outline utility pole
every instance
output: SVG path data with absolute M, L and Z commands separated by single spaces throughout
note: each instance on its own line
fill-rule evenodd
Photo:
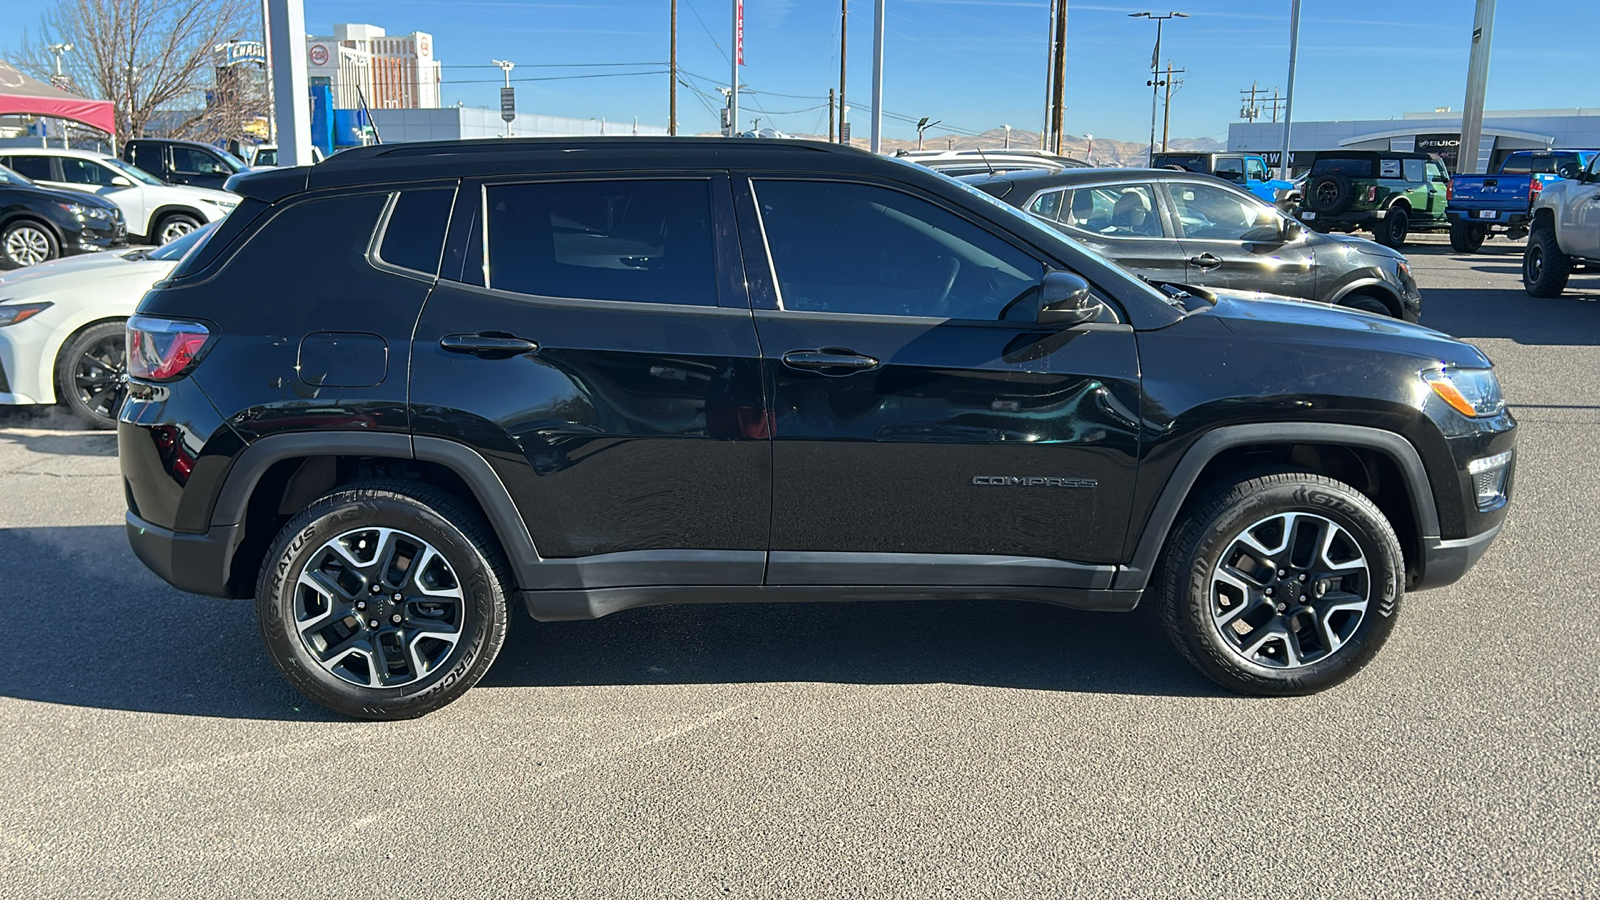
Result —
M 1051 0 L 1046 32 L 1047 40 L 1045 91 L 1045 99 L 1043 117 L 1039 134 L 1039 150 L 1048 150 L 1051 116 L 1055 103 L 1054 82 L 1056 41 L 1055 36 L 1055 28 L 1057 15 L 1056 4 L 1061 0 Z
M 918 136 L 918 144 L 917 148 L 920 152 L 923 148 L 923 136 L 926 129 L 935 125 L 940 124 L 942 120 L 938 121 L 930 121 L 929 117 L 921 117 L 916 125 Z
M 1167 152 L 1170 121 L 1170 105 L 1172 89 L 1172 75 L 1177 74 L 1183 74 L 1187 71 L 1182 69 L 1173 70 L 1170 60 L 1167 65 L 1166 76 L 1164 81 L 1165 89 L 1165 98 L 1163 106 L 1162 153 Z
M 677 54 L 677 0 L 671 0 L 670 7 L 670 41 L 669 64 L 670 74 L 669 97 L 669 124 L 668 128 L 669 136 L 676 136 L 678 132 L 677 113 L 677 95 L 678 77 Z
M 886 0 L 876 0 L 873 39 L 872 114 L 871 136 L 869 150 L 874 153 L 881 152 L 883 109 L 883 56 L 886 25 Z
M 1290 166 L 1290 137 L 1292 125 L 1292 105 L 1295 81 L 1301 6 L 1301 0 L 1291 0 L 1290 40 L 1288 78 L 1284 106 L 1284 119 L 1283 140 L 1280 164 L 1280 180 L 1289 180 Z
M 1055 5 L 1057 15 L 1055 20 L 1052 90 L 1053 101 L 1051 113 L 1051 138 L 1049 150 L 1060 156 L 1064 124 L 1064 76 L 1067 34 L 1068 0 L 1056 0 Z
M 1162 39 L 1162 28 L 1166 20 L 1176 18 L 1188 18 L 1189 14 L 1173 11 L 1165 15 L 1156 15 L 1147 11 L 1128 15 L 1135 18 L 1145 18 L 1156 22 L 1158 27 L 1155 48 L 1151 63 L 1152 78 L 1148 83 L 1152 88 L 1150 142 L 1147 163 L 1153 164 L 1155 149 L 1155 135 L 1158 101 L 1159 83 L 1160 51 Z M 1300 0 L 1294 0 L 1297 9 Z
M 1261 103 L 1258 99 L 1258 95 L 1264 97 L 1267 91 L 1258 89 L 1257 82 L 1253 81 L 1250 89 L 1240 91 L 1241 95 L 1245 98 L 1241 107 L 1240 118 L 1247 122 L 1254 122 L 1259 116 Z
M 835 89 L 830 88 L 828 99 L 828 140 L 830 143 L 835 141 Z
M 845 104 L 846 92 L 847 30 L 848 0 L 841 0 L 840 29 L 840 68 L 838 92 L 839 114 L 839 143 L 848 143 L 848 133 L 846 123 L 846 108 Z
M 1467 84 L 1456 167 L 1457 172 L 1468 174 L 1479 174 L 1479 156 L 1483 115 L 1491 50 L 1496 0 L 1477 0 L 1475 18 L 1471 41 Z
M 1278 123 L 1279 117 L 1284 101 L 1278 89 L 1274 88 L 1271 102 L 1272 106 L 1271 111 L 1271 119 L 1272 123 Z

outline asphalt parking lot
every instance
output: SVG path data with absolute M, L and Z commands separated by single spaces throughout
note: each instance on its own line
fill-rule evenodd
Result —
M 607 896 L 1589 897 L 1600 895 L 1600 478 L 1600 275 L 1575 277 L 1566 297 L 1532 300 L 1518 282 L 1521 245 L 1492 239 L 1478 256 L 1460 257 L 1430 237 L 1408 251 L 1425 295 L 1423 323 L 1474 341 L 1494 359 L 1522 427 L 1515 505 L 1499 542 L 1462 583 L 1409 597 L 1390 644 L 1356 680 L 1317 697 L 1253 700 L 1215 690 L 1172 651 L 1149 615 L 1099 615 L 1017 603 L 861 604 L 652 608 L 585 623 L 521 624 L 488 679 L 451 707 L 417 722 L 377 724 L 340 721 L 302 700 L 276 674 L 257 640 L 252 605 L 176 593 L 136 562 L 123 537 L 114 438 L 14 414 L 0 417 L 0 727 L 8 737 L 0 779 L 0 865 L 10 897 Z

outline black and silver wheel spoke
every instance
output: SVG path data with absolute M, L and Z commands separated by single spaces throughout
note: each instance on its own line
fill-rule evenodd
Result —
M 1289 670 L 1313 664 L 1338 651 L 1355 632 L 1367 610 L 1370 588 L 1368 562 L 1355 537 L 1331 519 L 1312 513 L 1291 512 L 1272 515 L 1248 526 L 1232 539 L 1214 568 L 1211 579 L 1211 614 L 1213 626 L 1228 650 L 1251 664 Z
M 82 353 L 73 368 L 73 381 L 79 400 L 86 409 L 99 417 L 114 418 L 118 415 L 125 390 L 125 355 L 121 337 L 108 337 L 93 344 Z
M 423 539 L 395 529 L 372 527 L 350 531 L 329 540 L 310 556 L 297 584 L 296 622 L 302 642 L 323 668 L 341 679 L 361 686 L 379 688 L 403 686 L 434 673 L 453 652 L 461 637 L 466 603 L 454 571 L 442 554 Z

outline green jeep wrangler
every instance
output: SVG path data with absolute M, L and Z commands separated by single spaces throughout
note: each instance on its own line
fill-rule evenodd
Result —
M 1319 232 L 1364 230 L 1371 232 L 1378 243 L 1399 249 L 1411 231 L 1448 231 L 1449 223 L 1446 213 L 1449 172 L 1437 157 L 1422 153 L 1350 150 L 1314 152 L 1298 216 L 1307 226 Z

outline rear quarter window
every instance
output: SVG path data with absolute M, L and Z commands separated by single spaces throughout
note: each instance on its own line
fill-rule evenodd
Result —
M 438 273 L 445 233 L 455 196 L 454 188 L 406 190 L 395 197 L 386 221 L 377 256 L 381 262 L 432 277 Z

